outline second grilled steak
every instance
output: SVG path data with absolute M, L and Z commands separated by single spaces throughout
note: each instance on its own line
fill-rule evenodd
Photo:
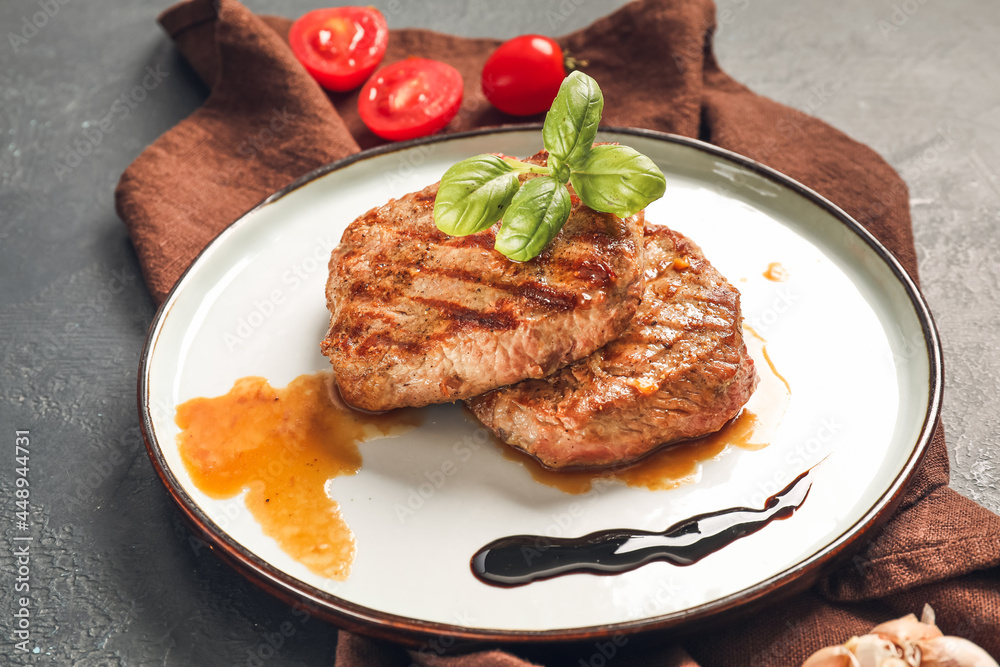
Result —
M 372 210 L 351 223 L 331 256 L 327 296 L 331 318 L 329 331 L 321 347 L 330 360 L 343 398 L 351 406 L 374 411 L 460 400 L 527 378 L 538 378 L 587 355 L 618 336 L 633 318 L 642 293 L 643 213 L 625 219 L 593 211 L 574 198 L 571 216 L 558 236 L 537 259 L 516 264 L 494 250 L 496 227 L 467 237 L 451 237 L 436 229 L 432 214 L 437 183 Z M 531 159 L 544 164 L 544 153 Z
M 645 290 L 639 311 L 624 334 L 595 353 L 543 379 L 527 380 L 466 401 L 478 418 L 502 440 L 524 450 L 551 468 L 605 466 L 630 462 L 665 444 L 717 431 L 742 408 L 756 387 L 757 375 L 743 340 L 739 293 L 715 270 L 691 240 L 662 226 L 647 226 L 645 233 Z

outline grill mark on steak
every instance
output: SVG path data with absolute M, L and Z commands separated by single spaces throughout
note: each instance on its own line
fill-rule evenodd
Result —
M 572 293 L 557 290 L 538 283 L 527 282 L 519 286 L 512 286 L 513 293 L 528 300 L 552 313 L 570 311 L 580 303 L 578 296 Z
M 422 345 L 416 342 L 402 341 L 395 340 L 388 332 L 369 334 L 357 347 L 358 353 L 362 355 L 367 355 L 374 351 L 381 351 L 388 348 L 391 348 L 398 352 L 418 353 L 421 349 Z
M 507 331 L 513 329 L 517 326 L 517 319 L 512 313 L 503 309 L 503 302 L 497 303 L 502 308 L 482 311 L 449 301 L 413 296 L 414 301 L 434 308 L 442 319 L 448 321 L 447 328 L 448 333 L 472 329 L 482 329 L 490 331 Z
M 412 198 L 412 201 L 419 205 L 430 206 L 434 205 L 437 190 L 436 186 L 433 190 L 429 189 L 425 189 L 421 191 L 416 192 Z
M 570 310 L 578 305 L 579 299 L 576 293 L 557 289 L 537 282 L 527 281 L 493 281 L 486 286 L 490 289 L 500 291 L 515 296 L 520 296 L 554 312 L 560 312 Z M 479 285 L 484 283 L 481 275 L 469 270 L 455 267 L 421 266 L 420 272 L 427 275 L 439 275 L 455 280 Z M 595 286 L 590 281 L 586 281 L 588 285 Z
M 577 280 L 582 281 L 589 287 L 598 288 L 605 288 L 613 285 L 617 277 L 609 262 L 601 256 L 614 257 L 619 251 L 605 234 L 583 234 L 578 237 L 581 241 L 594 245 L 594 257 L 584 258 L 564 258 L 543 254 L 545 260 L 560 272 L 573 275 Z M 496 253 L 496 257 L 503 257 L 494 248 L 496 236 L 494 227 L 482 232 L 461 237 L 452 237 L 438 231 L 432 234 L 411 230 L 404 231 L 402 235 L 409 239 L 422 242 L 428 246 L 435 244 L 458 248 L 477 248 L 489 253 Z M 449 277 L 481 283 L 481 275 L 460 267 L 421 266 L 422 271 L 437 272 Z M 510 284 L 499 282 L 490 285 L 495 288 L 507 291 L 515 291 Z M 550 293 L 551 288 L 543 286 L 547 293 L 545 297 L 563 299 Z
M 480 234 L 472 235 L 465 237 L 451 237 L 435 227 L 431 228 L 407 229 L 395 230 L 392 231 L 404 239 L 421 242 L 425 244 L 451 244 L 452 238 L 469 239 Z M 490 247 L 492 249 L 492 241 Z
M 370 411 L 464 399 L 527 378 L 543 376 L 594 351 L 622 332 L 634 314 L 642 291 L 643 213 L 624 220 L 575 203 L 567 224 L 540 256 L 524 264 L 511 261 L 493 249 L 497 226 L 466 237 L 448 237 L 434 226 L 431 204 L 437 190 L 437 183 L 365 213 L 347 227 L 340 244 L 331 255 L 326 301 L 331 314 L 330 328 L 320 348 L 329 358 L 345 402 Z M 529 159 L 544 165 L 544 153 Z
M 496 282 L 489 284 L 487 288 L 526 299 L 551 312 L 563 312 L 571 310 L 581 304 L 579 296 L 575 293 L 558 289 L 535 282 Z M 367 283 L 356 283 L 349 288 L 350 298 L 359 301 L 374 301 L 385 302 L 402 293 L 403 288 L 394 286 L 378 286 Z M 481 275 L 463 269 L 450 267 L 424 266 L 418 264 L 417 270 L 425 276 L 441 276 L 460 282 L 475 284 L 483 284 Z M 600 280 L 589 279 L 581 281 L 591 287 L 604 287 L 610 284 L 610 279 L 605 278 Z M 427 303 L 433 301 L 435 305 L 446 304 L 444 300 L 430 300 L 414 297 L 417 301 Z M 465 314 L 464 319 L 470 320 L 475 318 L 470 314 Z M 590 279 L 590 273 L 583 274 Z M 449 312 L 455 309 L 448 307 Z M 446 316 L 456 316 L 452 313 Z
M 486 251 L 496 252 L 494 248 L 496 240 L 496 236 L 492 229 L 478 233 L 459 237 L 449 237 L 443 242 L 450 246 L 464 248 L 479 248 Z
M 467 403 L 480 420 L 506 442 L 527 452 L 549 468 L 615 466 L 636 460 L 662 445 L 714 432 L 738 413 L 756 387 L 756 370 L 743 342 L 739 294 L 704 258 L 699 248 L 685 237 L 660 225 L 645 227 L 646 284 L 642 303 L 630 326 L 617 339 L 588 356 L 544 378 L 527 380 L 469 399 Z
M 419 272 L 429 275 L 438 275 L 459 281 L 480 284 L 482 283 L 482 276 L 479 274 L 464 268 L 454 267 L 447 267 L 421 264 L 419 267 Z M 491 285 L 497 289 L 503 289 L 503 287 L 498 285 Z

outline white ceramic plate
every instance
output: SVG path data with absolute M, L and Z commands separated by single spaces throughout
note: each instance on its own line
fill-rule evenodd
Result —
M 329 322 L 324 299 L 327 260 L 347 224 L 370 208 L 435 181 L 457 160 L 486 151 L 527 156 L 540 149 L 540 131 L 524 128 L 480 132 L 404 144 L 355 156 L 313 173 L 262 203 L 219 235 L 188 270 L 162 306 L 150 331 L 140 373 L 141 416 L 151 457 L 165 483 L 198 530 L 247 576 L 286 600 L 306 600 L 346 627 L 417 643 L 430 636 L 519 641 L 585 638 L 693 623 L 809 584 L 834 557 L 888 513 L 924 451 L 938 414 L 942 382 L 939 344 L 929 313 L 909 278 L 883 247 L 833 204 L 770 169 L 698 141 L 649 132 L 624 130 L 602 132 L 599 140 L 624 142 L 651 157 L 667 176 L 667 194 L 647 209 L 647 221 L 670 226 L 700 243 L 710 261 L 741 291 L 745 320 L 766 339 L 773 362 L 792 387 L 791 403 L 769 447 L 758 451 L 733 449 L 703 466 L 700 481 L 663 492 L 605 483 L 583 497 L 536 483 L 521 465 L 507 460 L 455 405 L 429 408 L 424 425 L 406 435 L 364 443 L 362 472 L 332 481 L 330 492 L 357 538 L 357 558 L 346 582 L 323 579 L 283 552 L 260 528 L 239 499 L 214 501 L 194 486 L 178 455 L 173 407 L 193 397 L 224 395 L 238 377 L 263 375 L 277 388 L 302 374 L 329 368 L 318 346 Z M 760 506 L 764 498 L 825 457 L 802 509 L 684 569 L 660 561 L 617 576 L 570 575 L 511 589 L 487 586 L 471 575 L 469 559 L 483 545 L 499 537 L 522 533 L 575 536 L 606 528 L 662 529 L 694 514 L 743 505 Z M 458 470 L 428 496 L 413 515 L 397 512 L 448 459 Z M 762 277 L 770 262 L 779 262 L 790 275 L 785 283 Z

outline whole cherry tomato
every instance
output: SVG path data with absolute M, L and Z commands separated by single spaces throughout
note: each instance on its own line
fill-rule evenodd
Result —
M 562 49 L 552 38 L 530 34 L 517 37 L 502 43 L 490 56 L 484 66 L 481 82 L 483 92 L 489 101 L 500 110 L 513 115 L 532 115 L 548 110 L 567 72 Z
M 404 140 L 431 134 L 445 127 L 457 113 L 460 107 L 464 90 L 463 80 L 459 72 L 449 65 L 435 60 L 411 57 L 381 68 L 366 82 L 359 95 L 358 108 L 361 119 L 373 133 L 387 140 Z
M 374 7 L 336 7 L 311 11 L 294 21 L 289 33 L 289 41 L 293 52 L 297 58 L 322 87 L 334 91 L 347 91 L 359 87 L 381 62 L 387 48 L 389 33 L 385 17 Z

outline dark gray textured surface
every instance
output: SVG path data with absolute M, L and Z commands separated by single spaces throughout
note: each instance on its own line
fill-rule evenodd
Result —
M 146 457 L 137 426 L 134 378 L 145 331 L 155 309 L 139 278 L 135 255 L 113 208 L 113 189 L 122 170 L 150 142 L 197 107 L 206 91 L 154 23 L 165 1 L 64 0 L 39 32 L 15 47 L 8 37 L 40 10 L 39 0 L 6 0 L 0 7 L 0 187 L 0 421 L 5 465 L 0 475 L 4 513 L 1 662 L 96 665 L 246 665 L 254 652 L 270 657 L 266 639 L 291 622 L 294 633 L 265 664 L 328 664 L 336 641 L 329 625 L 302 617 L 251 586 L 212 555 L 192 547 L 187 531 Z M 909 182 L 923 285 L 944 340 L 947 375 L 944 415 L 957 490 L 992 509 L 1000 510 L 998 439 L 1000 406 L 1000 263 L 995 258 L 1000 207 L 1000 7 L 994 0 L 802 1 L 718 0 L 722 25 L 716 47 L 723 68 L 757 91 L 820 117 L 882 153 Z M 395 0 L 380 3 L 393 26 L 419 26 L 473 36 L 509 37 L 526 31 L 559 34 L 581 27 L 622 2 L 496 2 L 441 3 Z M 12 648 L 10 612 L 16 609 L 10 539 L 15 534 L 13 438 L 15 429 L 30 429 L 32 646 L 39 653 L 23 655 Z M 93 134 L 104 117 L 113 119 L 91 155 L 64 174 L 56 167 L 71 142 Z M 149 65 L 167 74 L 127 116 L 113 111 L 115 101 L 141 82 Z M 315 1 L 253 0 L 253 9 L 295 16 L 316 5 Z

